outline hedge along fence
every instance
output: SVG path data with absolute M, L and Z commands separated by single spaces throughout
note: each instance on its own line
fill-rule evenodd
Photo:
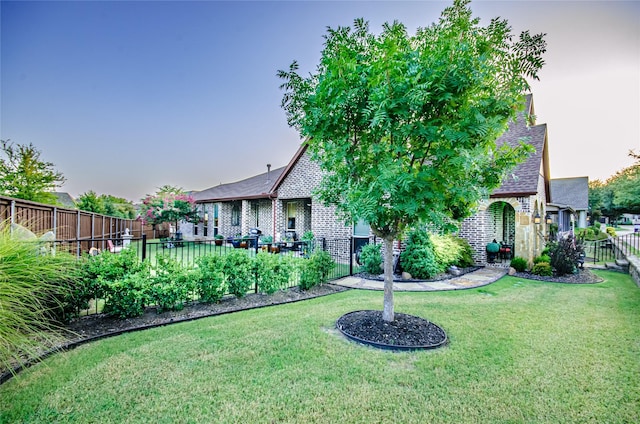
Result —
M 156 236 L 159 231 L 164 231 L 164 227 L 156 229 L 149 225 L 142 225 L 142 222 L 134 219 L 127 219 L 60 207 L 7 197 L 0 195 L 0 222 L 7 222 L 24 226 L 36 234 L 40 235 L 48 231 L 53 231 L 56 239 L 61 242 L 66 242 L 96 239 L 120 239 L 128 228 L 131 235 L 141 238 L 143 234 L 151 238 Z
M 155 306 L 158 312 L 183 309 L 185 305 L 194 302 L 216 302 L 228 294 L 240 297 L 252 292 L 269 294 L 296 286 L 308 289 L 320 283 L 327 282 L 335 265 L 329 253 L 319 249 L 305 257 L 286 254 L 273 254 L 261 251 L 254 255 L 243 249 L 233 249 L 222 255 L 209 254 L 196 258 L 193 264 L 184 264 L 169 256 L 159 256 L 153 264 L 148 261 L 140 261 L 136 249 L 132 246 L 116 254 L 105 252 L 95 256 L 85 257 L 81 263 L 82 277 L 67 300 L 69 315 L 64 318 L 69 319 L 76 315 L 104 312 L 120 318 L 134 317 L 143 314 L 147 306 Z

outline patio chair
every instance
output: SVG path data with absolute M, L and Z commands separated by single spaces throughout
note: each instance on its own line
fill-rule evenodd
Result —
M 115 246 L 112 241 L 111 239 L 107 240 L 107 244 L 110 252 L 113 253 L 119 253 L 124 248 L 121 246 Z

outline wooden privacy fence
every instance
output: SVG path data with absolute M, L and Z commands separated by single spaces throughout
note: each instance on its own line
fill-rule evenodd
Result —
M 76 241 L 96 239 L 121 239 L 127 228 L 132 236 L 141 238 L 144 233 L 149 238 L 155 237 L 155 230 L 149 225 L 142 225 L 142 221 L 114 217 L 83 211 L 0 196 L 0 222 L 8 222 L 22 225 L 38 235 L 42 234 L 48 231 L 53 231 L 57 241 Z

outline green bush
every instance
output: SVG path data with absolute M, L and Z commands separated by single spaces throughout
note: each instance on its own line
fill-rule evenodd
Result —
M 334 268 L 335 264 L 328 252 L 321 250 L 316 250 L 309 258 L 304 260 L 301 264 L 300 275 L 300 281 L 299 285 L 302 290 L 308 290 L 317 285 L 327 282 L 330 271 Z
M 510 265 L 513 268 L 518 272 L 523 272 L 527 270 L 528 264 L 527 260 L 521 257 L 517 256 L 511 260 Z
M 536 275 L 545 276 L 551 276 L 553 275 L 553 271 L 551 265 L 547 262 L 537 262 L 533 267 L 531 272 Z
M 534 265 L 543 262 L 550 263 L 550 257 L 547 255 L 543 254 L 543 255 L 536 257 L 533 261 Z
M 152 269 L 150 280 L 148 295 L 150 304 L 156 304 L 158 313 L 170 310 L 181 310 L 188 301 L 195 289 L 195 275 L 194 271 L 182 266 L 179 262 L 172 258 L 168 257 L 159 257 L 157 263 Z
M 105 294 L 105 301 L 104 313 L 123 319 L 142 315 L 148 302 L 150 285 L 148 275 L 141 272 L 139 273 L 126 275 L 122 278 L 115 281 L 109 281 L 101 280 L 103 283 L 103 290 Z
M 130 274 L 134 274 L 148 269 L 148 264 L 140 261 L 134 248 L 129 247 L 116 254 L 114 254 L 106 250 L 95 256 L 84 255 L 80 261 L 81 277 L 70 300 L 75 308 L 80 309 L 86 309 L 90 299 L 105 298 L 105 293 L 101 290 L 104 286 L 104 281 L 114 281 L 122 278 Z
M 9 368 L 11 363 L 22 363 L 32 357 L 36 357 L 42 348 L 50 346 L 53 341 L 53 333 L 57 327 L 55 322 L 64 318 L 64 299 L 69 295 L 76 282 L 75 265 L 75 258 L 58 251 L 56 255 L 42 255 L 36 243 L 20 241 L 11 236 L 8 223 L 0 223 L 0 364 L 4 368 Z
M 403 270 L 411 274 L 414 278 L 425 279 L 430 278 L 442 272 L 446 269 L 443 265 L 438 263 L 429 234 L 423 230 L 414 230 L 409 235 L 406 248 L 401 254 L 400 260 Z
M 464 268 L 470 267 L 476 265 L 473 256 L 474 251 L 468 241 L 460 237 L 455 236 L 451 235 L 450 237 L 453 239 L 458 246 L 459 257 L 458 257 L 457 261 L 451 264 L 459 267 Z
M 360 257 L 360 262 L 364 271 L 370 274 L 379 274 L 382 269 L 382 263 L 381 244 L 372 244 L 370 243 L 365 245 L 361 248 Z
M 259 291 L 269 294 L 274 293 L 279 290 L 287 287 L 292 273 L 292 268 L 291 257 L 284 255 L 275 255 L 264 252 L 260 252 L 256 255 L 255 262 L 255 270 Z
M 252 261 L 244 250 L 233 250 L 224 256 L 224 260 L 223 271 L 225 275 L 229 292 L 239 298 L 245 296 L 255 282 L 254 266 Z
M 206 255 L 196 259 L 197 266 L 195 280 L 198 293 L 201 301 L 214 303 L 219 301 L 224 295 L 227 288 L 225 276 L 223 271 L 224 261 L 223 257 L 216 255 Z
M 576 272 L 577 268 L 577 260 L 585 253 L 582 245 L 573 235 L 569 234 L 568 236 L 550 244 L 550 264 L 559 276 Z
M 606 233 L 611 237 L 616 237 L 617 234 L 616 233 L 615 229 L 612 227 L 606 227 Z
M 457 264 L 461 254 L 459 244 L 454 240 L 455 236 L 450 235 L 430 234 L 429 238 L 433 246 L 433 250 L 437 261 L 442 267 L 445 271 L 449 266 Z

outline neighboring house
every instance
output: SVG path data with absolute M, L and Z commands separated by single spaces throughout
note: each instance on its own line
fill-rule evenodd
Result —
M 587 219 L 589 187 L 588 186 L 589 181 L 587 177 L 578 177 L 574 178 L 551 179 L 550 183 L 551 201 L 547 207 L 550 216 L 553 222 L 558 225 L 558 232 L 564 232 L 571 230 L 572 223 L 576 228 L 584 228 L 588 226 Z
M 225 237 L 248 233 L 250 228 L 257 227 L 266 235 L 273 235 L 277 242 L 292 230 L 299 239 L 306 231 L 312 231 L 317 238 L 338 239 L 352 236 L 366 238 L 370 236 L 368 225 L 346 225 L 336 218 L 335 208 L 325 206 L 314 198 L 313 191 L 322 178 L 322 172 L 317 164 L 311 160 L 304 144 L 298 150 L 287 166 L 235 183 L 220 185 L 194 194 L 197 204 L 202 205 L 203 223 L 188 230 L 189 224 L 180 225 L 184 235 L 211 236 L 222 233 Z M 494 239 L 510 246 L 514 254 L 532 260 L 542 250 L 547 232 L 544 218 L 550 201 L 549 178 L 549 168 L 546 125 L 535 125 L 532 95 L 527 95 L 525 113 L 510 125 L 506 133 L 497 141 L 498 146 L 504 143 L 515 145 L 523 141 L 533 146 L 535 150 L 528 159 L 513 170 L 501 186 L 479 205 L 477 213 L 462 223 L 460 236 L 468 240 L 476 252 L 474 259 L 479 263 L 486 263 L 486 245 Z M 535 224 L 536 216 L 540 222 Z

